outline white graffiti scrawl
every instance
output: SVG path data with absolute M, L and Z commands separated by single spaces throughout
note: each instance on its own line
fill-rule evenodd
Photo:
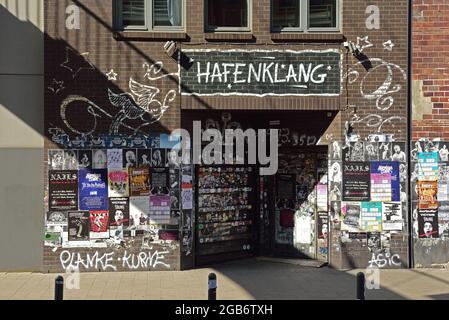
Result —
M 80 71 L 83 70 L 95 70 L 95 67 L 89 62 L 88 58 L 89 52 L 84 53 L 80 54 L 78 53 L 74 50 L 68 47 L 66 49 L 66 60 L 61 65 L 61 67 L 66 69 L 70 71 L 72 75 L 73 79 L 75 79 Z
M 170 265 L 164 262 L 165 256 L 170 253 L 168 251 L 150 250 L 137 253 L 129 253 L 126 251 L 118 257 L 116 257 L 117 252 L 101 253 L 101 254 L 97 251 L 90 253 L 72 252 L 65 250 L 60 253 L 60 261 L 61 265 L 64 270 L 75 269 L 79 270 L 83 269 L 87 270 L 92 269 L 104 271 L 117 271 L 119 266 L 124 269 L 131 270 L 143 269 L 147 270 L 154 269 L 161 267 L 166 269 L 170 269 Z
M 64 85 L 64 81 L 58 81 L 55 79 L 53 79 L 51 85 L 47 86 L 48 90 L 54 94 L 56 94 L 65 89 Z
M 108 73 L 105 74 L 107 77 L 109 81 L 116 81 L 117 79 L 118 74 L 113 70 L 115 69 L 111 69 Z
M 354 112 L 351 120 L 351 124 L 365 123 L 367 127 L 374 128 L 378 132 L 382 132 L 382 128 L 387 124 L 391 124 L 403 120 L 405 117 L 397 116 L 391 116 L 384 118 L 382 113 L 390 109 L 394 103 L 394 94 L 400 92 L 402 88 L 401 82 L 405 84 L 407 77 L 406 73 L 402 68 L 395 64 L 387 62 L 379 58 L 371 58 L 360 61 L 353 65 L 344 76 L 351 85 L 359 81 L 360 94 L 362 98 L 370 102 L 375 102 L 376 109 L 380 112 L 360 117 Z M 373 91 L 372 89 L 371 80 L 377 78 L 383 70 L 386 74 L 383 82 Z M 361 78 L 360 74 L 360 70 L 365 70 L 362 66 L 368 63 L 374 66 Z
M 176 99 L 176 90 L 171 90 L 167 93 L 162 101 L 158 100 L 157 95 L 161 92 L 158 88 L 142 84 L 130 78 L 129 85 L 131 93 L 115 93 L 108 88 L 108 97 L 111 104 L 119 109 L 118 113 L 112 114 L 85 97 L 77 95 L 68 96 L 61 104 L 60 111 L 61 118 L 67 127 L 74 133 L 82 135 L 91 135 L 96 131 L 99 118 L 106 117 L 112 119 L 109 132 L 111 134 L 118 134 L 121 126 L 132 130 L 134 134 L 142 132 L 142 128 L 159 121 L 167 110 L 170 108 L 170 104 Z M 68 117 L 68 112 L 69 108 L 77 108 L 77 115 L 79 116 L 80 112 L 87 112 L 91 119 L 86 119 L 86 123 L 91 123 L 90 127 L 81 129 L 75 128 Z M 136 127 L 130 126 L 124 122 L 129 119 L 132 120 L 141 119 L 142 124 Z
M 381 253 L 379 254 L 372 253 L 372 257 L 370 261 L 369 262 L 369 268 L 376 267 L 380 268 L 389 267 L 401 267 L 402 263 L 398 254 L 394 254 L 392 255 L 388 252 L 384 254 Z
M 121 109 L 116 115 L 110 129 L 110 133 L 117 134 L 120 126 L 125 119 L 135 119 L 139 118 L 146 123 L 153 123 L 159 121 L 168 108 L 167 102 L 172 102 L 176 95 L 174 90 L 169 91 L 162 103 L 155 98 L 161 92 L 158 88 L 141 84 L 135 81 L 131 78 L 129 82 L 129 87 L 132 93 L 132 94 L 127 93 L 117 94 L 114 93 L 110 90 L 108 90 L 108 94 L 111 104 Z M 149 115 L 151 119 L 144 119 L 144 115 Z

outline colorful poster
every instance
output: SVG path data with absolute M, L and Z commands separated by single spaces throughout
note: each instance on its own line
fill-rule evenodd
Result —
M 343 163 L 343 201 L 370 201 L 370 167 L 369 162 L 352 162 L 348 163 Z
M 129 182 L 130 180 L 129 190 L 130 196 L 134 197 L 135 196 L 148 196 L 150 193 L 150 184 L 149 186 L 150 177 L 149 168 L 129 168 Z
M 68 241 L 85 241 L 89 240 L 90 228 L 90 215 L 89 211 L 68 211 Z
M 189 189 L 193 187 L 193 180 L 192 175 L 190 169 L 190 167 L 187 168 L 190 170 L 184 170 L 184 167 L 182 171 L 181 183 L 181 187 L 187 189 Z
M 382 232 L 382 202 L 361 202 L 361 213 L 360 220 L 361 230 L 369 232 Z
M 318 212 L 318 239 L 326 239 L 328 238 L 329 226 L 329 216 L 327 212 Z
M 376 174 L 371 174 L 371 201 L 377 201 L 381 202 L 384 201 L 391 201 L 392 197 L 392 187 L 391 182 L 392 178 L 390 174 L 380 174 L 374 173 Z
M 121 149 L 108 149 L 107 152 L 107 165 L 108 169 L 122 169 L 123 167 L 123 150 Z
M 109 238 L 108 224 L 109 216 L 109 212 L 107 211 L 91 211 L 90 214 L 90 239 L 94 239 Z
M 418 152 L 418 179 L 421 180 L 429 181 L 437 180 L 439 175 L 438 156 L 439 158 L 438 152 Z
M 108 169 L 108 191 L 109 197 L 129 197 L 129 177 L 127 169 Z
M 399 202 L 401 193 L 400 178 L 400 162 L 382 161 L 379 162 L 371 162 L 371 175 L 376 174 L 389 174 L 391 177 L 391 186 L 392 198 L 387 201 Z
M 150 212 L 160 213 L 163 212 L 167 212 L 167 210 L 169 215 L 170 213 L 170 208 L 171 200 L 170 196 L 151 196 L 150 199 Z
M 418 209 L 437 209 L 438 207 L 437 197 L 438 189 L 438 181 L 417 181 L 418 195 Z
M 327 195 L 328 189 L 328 185 L 326 184 L 318 184 L 317 187 L 317 210 L 320 211 L 327 212 L 328 210 L 328 193 Z
M 179 231 L 175 230 L 160 230 L 159 233 L 159 238 L 160 240 L 169 241 L 178 241 L 179 239 Z
M 79 194 L 80 210 L 97 211 L 108 210 L 108 174 L 107 169 L 97 169 L 88 170 L 84 169 L 79 171 Z
M 129 208 L 129 198 L 125 197 L 121 198 L 109 198 L 109 226 L 112 227 L 129 226 L 129 215 L 130 217 Z
M 360 203 L 355 202 L 353 203 L 342 203 L 342 208 L 341 208 L 343 219 L 341 223 L 341 230 L 344 231 L 355 232 L 359 232 L 360 228 L 360 209 L 361 211 Z
M 149 216 L 151 224 L 161 224 L 166 223 L 170 220 L 171 196 L 150 196 L 150 216 Z
M 438 209 L 418 209 L 418 232 L 419 238 L 439 238 L 438 212 Z
M 382 204 L 382 227 L 384 231 L 403 231 L 404 221 L 402 214 L 402 206 L 400 202 L 386 202 Z
M 130 197 L 130 221 L 129 225 L 135 228 L 139 229 L 143 229 L 148 223 L 148 218 L 150 210 L 149 196 L 139 196 L 137 197 Z
M 68 210 L 78 210 L 78 171 L 70 170 L 56 170 L 54 171 L 49 171 L 49 211 Z

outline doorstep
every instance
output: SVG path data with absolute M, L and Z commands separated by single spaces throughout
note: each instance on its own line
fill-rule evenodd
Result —
M 328 263 L 326 262 L 308 259 L 291 259 L 283 258 L 263 257 L 257 257 L 256 260 L 261 261 L 280 263 L 282 263 L 301 266 L 306 267 L 311 267 L 320 268 L 327 265 Z

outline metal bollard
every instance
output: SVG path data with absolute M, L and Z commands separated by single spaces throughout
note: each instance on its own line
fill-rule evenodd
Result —
M 63 300 L 64 281 L 64 278 L 61 276 L 58 276 L 55 280 L 55 300 Z
M 217 278 L 215 273 L 210 273 L 208 279 L 208 300 L 216 300 L 217 286 Z
M 357 300 L 365 300 L 365 276 L 363 272 L 359 272 L 357 275 Z

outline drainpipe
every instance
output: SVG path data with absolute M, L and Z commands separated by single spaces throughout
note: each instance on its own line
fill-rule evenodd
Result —
M 408 46 L 407 63 L 407 92 L 406 107 L 407 117 L 406 124 L 407 128 L 406 135 L 406 142 L 408 154 L 407 159 L 407 169 L 408 191 L 407 195 L 408 215 L 408 234 L 409 232 L 408 242 L 409 268 L 414 268 L 414 245 L 413 224 L 413 220 L 411 194 L 411 152 L 412 126 L 412 59 L 413 39 L 412 34 L 413 4 L 413 0 L 407 0 L 408 23 L 407 42 Z

